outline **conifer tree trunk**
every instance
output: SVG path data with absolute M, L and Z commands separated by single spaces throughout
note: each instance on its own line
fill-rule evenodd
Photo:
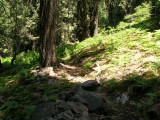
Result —
M 1 60 L 2 59 L 0 55 L 0 68 L 4 67 L 3 66 Z
M 56 18 L 56 14 L 57 0 L 41 0 L 40 3 L 40 9 L 41 25 L 41 31 L 40 40 L 41 47 L 40 45 L 41 55 L 41 66 L 43 67 L 47 67 L 52 66 L 55 70 L 58 66 L 59 68 L 59 63 L 56 56 L 56 38 L 55 34 Z
M 90 4 L 90 35 L 93 36 L 97 35 L 98 33 L 98 2 L 100 1 L 96 0 L 89 0 L 91 1 Z
M 13 33 L 14 31 L 13 41 L 13 45 L 12 52 L 13 56 L 11 60 L 11 65 L 14 65 L 14 61 L 16 60 L 16 57 L 20 50 L 20 40 L 18 36 L 18 16 L 17 11 L 18 13 L 17 6 L 18 8 L 17 4 L 17 0 L 15 0 L 15 4 L 14 8 L 15 6 L 14 10 L 16 11 L 14 18 L 15 16 L 15 21 L 14 19 L 15 22 L 14 29 Z
M 87 17 L 88 10 L 87 7 L 87 1 L 85 0 L 78 0 L 77 5 L 77 25 L 76 36 L 79 41 L 82 41 L 87 38 L 90 37 L 89 32 L 88 22 Z

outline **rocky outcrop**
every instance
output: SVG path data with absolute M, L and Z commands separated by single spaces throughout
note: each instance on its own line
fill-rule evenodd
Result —
M 65 91 L 62 91 L 59 95 L 61 99 L 55 102 L 44 103 L 38 106 L 36 110 L 32 116 L 31 120 L 105 120 L 107 112 L 107 106 L 103 99 L 103 96 L 98 92 L 96 92 L 96 91 L 100 85 L 99 84 L 98 82 L 93 80 L 90 80 L 81 84 L 77 87 L 78 88 L 73 90 L 69 89 Z

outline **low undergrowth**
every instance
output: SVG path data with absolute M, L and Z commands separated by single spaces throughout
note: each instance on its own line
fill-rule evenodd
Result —
M 160 70 L 160 30 L 156 30 L 152 31 L 148 28 L 151 28 L 153 23 L 151 22 L 150 17 L 150 5 L 148 4 L 143 3 L 142 5 L 137 7 L 135 13 L 130 15 L 127 15 L 122 22 L 120 22 L 118 26 L 115 28 L 110 28 L 110 30 L 101 30 L 101 33 L 96 36 L 92 38 L 89 38 L 79 43 L 77 43 L 73 45 L 66 45 L 59 48 L 58 49 L 58 55 L 59 53 L 62 59 L 61 60 L 65 62 L 70 62 L 80 64 L 82 64 L 85 71 L 87 73 L 91 72 L 94 65 L 102 61 L 106 61 L 106 63 L 101 66 L 100 71 L 104 71 L 107 73 L 111 74 L 119 72 L 120 69 L 123 75 L 123 71 L 124 71 L 128 72 L 124 74 L 128 74 L 134 72 L 148 71 L 152 72 L 156 75 L 158 75 Z M 101 73 L 99 74 L 102 76 L 105 74 Z M 128 71 L 124 70 L 126 69 L 130 69 Z M 114 77 L 116 76 L 112 76 L 112 78 Z
M 58 99 L 58 95 L 57 94 L 61 91 L 67 88 L 74 86 L 71 82 L 70 84 L 69 81 L 65 79 L 61 79 L 58 83 L 54 84 L 54 86 L 48 84 L 48 80 L 47 78 L 43 78 L 39 79 L 39 78 L 33 76 L 30 72 L 34 68 L 39 65 L 39 54 L 33 51 L 29 51 L 25 53 L 21 53 L 16 57 L 15 64 L 12 66 L 10 63 L 12 58 L 10 57 L 6 58 L 2 60 L 3 66 L 1 70 L 0 79 L 0 120 L 29 120 L 37 105 L 38 105 L 43 102 L 51 101 L 53 102 L 57 100 Z
M 113 108 L 113 113 L 110 115 L 114 115 L 114 113 L 118 115 L 127 114 L 133 114 L 138 117 L 137 119 L 143 118 L 141 119 L 149 120 L 149 116 L 148 111 L 151 106 L 157 103 L 159 103 L 160 93 L 160 88 L 159 90 L 160 84 L 160 77 L 158 77 L 152 74 L 148 75 L 149 74 L 138 75 L 137 73 L 133 73 L 123 77 L 123 79 L 119 81 L 118 79 L 112 79 L 107 81 L 103 81 L 101 90 L 104 92 L 105 91 L 108 96 L 109 103 Z M 124 105 L 117 105 L 116 102 L 117 102 L 116 99 L 118 96 L 122 95 L 122 93 L 128 94 L 126 95 L 129 96 L 129 101 Z M 126 110 L 130 111 L 127 113 L 124 112 L 128 112 Z
M 59 97 L 58 98 L 58 93 L 68 88 L 70 88 L 74 87 L 74 84 L 65 79 L 58 80 L 58 82 L 53 85 L 48 83 L 48 78 L 42 78 L 34 77 L 29 73 L 19 75 L 16 79 L 15 77 L 11 78 L 10 76 L 10 80 L 8 80 L 9 78 L 5 81 L 3 85 L 0 85 L 0 120 L 29 120 L 35 109 L 39 104 L 46 102 L 55 102 Z
M 138 100 L 130 103 L 135 107 L 134 110 L 139 112 L 144 117 L 146 117 L 146 109 L 151 105 L 157 102 L 160 97 L 160 81 L 159 77 L 160 73 L 160 30 L 155 30 L 151 29 L 153 24 L 150 19 L 150 14 L 149 12 L 150 8 L 149 4 L 143 4 L 136 8 L 136 12 L 131 15 L 127 15 L 121 23 L 115 28 L 111 28 L 108 30 L 102 30 L 97 36 L 90 38 L 78 43 L 73 44 L 63 45 L 57 48 L 57 56 L 60 61 L 66 63 L 73 63 L 77 65 L 81 65 L 86 75 L 92 73 L 95 77 L 99 76 L 102 81 L 102 92 L 106 91 L 108 94 L 115 96 L 123 92 L 130 92 L 131 98 L 135 98 Z M 42 102 L 49 101 L 54 101 L 58 98 L 57 93 L 67 88 L 74 86 L 74 84 L 65 79 L 59 80 L 59 82 L 54 85 L 48 85 L 46 78 L 39 80 L 31 75 L 29 71 L 39 65 L 39 56 L 38 52 L 29 51 L 26 53 L 21 53 L 17 56 L 14 67 L 10 65 L 11 57 L 6 58 L 2 60 L 4 67 L 1 71 L 0 78 L 0 119 L 7 120 L 29 120 L 30 116 L 33 112 L 36 106 Z M 136 75 L 130 73 L 137 73 Z M 108 97 L 112 97 L 111 95 Z

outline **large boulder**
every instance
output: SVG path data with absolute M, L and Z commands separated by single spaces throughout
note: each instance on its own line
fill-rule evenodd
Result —
M 86 105 L 89 111 L 93 111 L 97 110 L 102 107 L 103 103 L 103 98 L 100 93 L 96 92 L 87 91 L 82 89 L 79 89 L 79 93 L 78 91 L 77 94 L 72 97 L 71 100 L 78 102 L 79 102 Z

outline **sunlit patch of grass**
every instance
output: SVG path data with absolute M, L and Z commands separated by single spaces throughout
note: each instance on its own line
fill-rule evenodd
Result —
M 7 70 L 2 73 L 4 75 L 10 73 L 10 75 L 16 75 L 18 71 L 18 73 L 26 72 L 26 73 L 30 70 L 34 68 L 34 67 L 39 65 L 39 53 L 34 51 L 27 51 L 29 52 L 24 53 L 26 52 L 23 52 L 18 55 L 17 56 L 15 62 L 15 63 L 12 67 L 11 62 L 12 57 L 9 57 L 2 59 L 2 63 Z
M 106 50 L 95 54 L 94 58 L 90 59 L 84 63 L 83 68 L 85 68 L 85 71 L 90 70 L 93 65 L 93 64 L 102 59 L 105 59 L 110 61 L 106 63 L 106 71 L 111 74 L 114 74 L 113 69 L 117 72 L 120 70 L 123 70 L 128 69 L 128 72 L 132 72 L 129 70 L 135 69 L 135 70 L 139 69 L 152 71 L 156 74 L 158 74 L 158 68 L 156 63 L 151 61 L 147 63 L 145 60 L 147 56 L 158 57 L 160 54 L 159 43 L 160 33 L 159 29 L 154 32 L 149 32 L 147 28 L 147 27 L 151 26 L 149 19 L 150 19 L 150 5 L 145 3 L 140 6 L 136 8 L 136 12 L 134 14 L 126 16 L 124 21 L 119 24 L 116 28 L 112 28 L 108 31 L 105 34 L 104 30 L 103 33 L 98 35 L 98 41 L 96 37 L 90 38 L 82 42 L 77 44 L 85 45 L 80 50 L 78 46 L 77 48 L 81 51 L 88 47 L 87 46 L 95 44 L 94 45 L 96 50 L 96 45 L 100 45 L 98 43 L 104 44 L 105 49 Z M 87 50 L 89 51 L 89 49 L 93 47 L 91 47 Z M 142 23 L 145 22 L 145 24 Z M 127 68 L 125 67 L 128 66 Z

